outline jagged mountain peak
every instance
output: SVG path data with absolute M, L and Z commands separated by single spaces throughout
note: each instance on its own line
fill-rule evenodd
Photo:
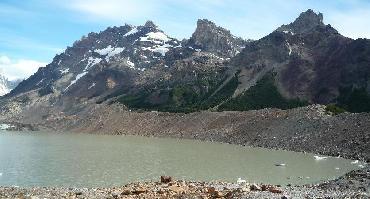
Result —
M 284 25 L 278 28 L 277 31 L 287 31 L 297 33 L 305 33 L 313 31 L 314 29 L 319 27 L 322 28 L 326 26 L 323 22 L 323 14 L 314 12 L 312 9 L 308 9 L 308 10 L 300 14 L 298 18 L 293 22 L 287 25 Z
M 144 24 L 145 27 L 158 28 L 158 27 L 153 21 L 149 20 L 145 22 L 147 23 Z
M 213 22 L 207 19 L 199 19 L 197 22 L 197 26 L 195 31 L 192 36 L 192 39 L 196 40 L 200 37 L 206 34 L 211 36 L 218 35 L 223 35 L 233 37 L 230 32 L 230 31 L 222 27 L 218 26 Z M 195 42 L 200 42 L 201 44 L 201 41 L 197 41 Z
M 98 39 L 110 39 L 118 37 L 124 38 L 125 37 L 134 35 L 138 33 L 147 34 L 145 33 L 152 32 L 163 32 L 163 31 L 159 29 L 157 25 L 152 21 L 149 20 L 145 22 L 145 24 L 137 26 L 129 24 L 124 24 L 126 25 L 120 26 L 108 27 L 108 28 L 98 33 L 94 32 L 89 33 L 87 36 L 83 36 L 81 40 L 75 42 L 73 46 L 81 44 L 82 41 L 82 44 L 84 40 L 96 41 Z M 106 42 L 116 42 L 116 40 L 110 41 L 109 40 Z
M 302 22 L 307 23 L 319 25 L 323 24 L 323 14 L 321 13 L 315 13 L 312 9 L 308 9 L 307 11 L 301 13 L 299 17 L 296 19 L 294 23 Z
M 198 19 L 197 22 L 197 27 L 196 31 L 201 31 L 203 29 L 209 29 L 210 31 L 214 30 L 218 30 L 224 32 L 230 33 L 230 31 L 226 29 L 216 25 L 214 22 L 207 19 Z
M 230 33 L 230 31 L 217 25 L 213 22 L 209 20 L 205 19 L 199 19 L 197 22 L 197 26 L 195 31 L 189 41 L 187 45 L 192 45 L 197 48 L 211 52 L 213 52 L 221 56 L 228 57 L 232 57 L 239 53 L 246 43 L 243 39 L 236 37 Z

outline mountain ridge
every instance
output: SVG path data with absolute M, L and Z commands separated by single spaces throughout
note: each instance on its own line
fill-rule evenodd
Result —
M 272 107 L 285 109 L 314 103 L 327 104 L 334 103 L 353 111 L 370 111 L 370 105 L 365 102 L 369 98 L 370 86 L 366 84 L 370 80 L 369 57 L 367 53 L 370 48 L 369 40 L 353 40 L 340 35 L 332 26 L 323 24 L 323 14 L 309 10 L 301 14 L 294 22 L 279 27 L 270 34 L 256 41 L 246 41 L 233 35 L 227 30 L 208 20 L 202 19 L 198 20 L 196 29 L 190 38 L 180 41 L 167 35 L 150 20 L 141 26 L 126 25 L 118 27 L 110 27 L 99 33 L 90 33 L 55 57 L 51 63 L 20 84 L 3 99 L 3 112 L 8 112 L 7 103 L 17 101 L 19 109 L 41 106 L 58 108 L 58 110 L 68 111 L 79 110 L 86 104 L 93 103 L 103 104 L 122 103 L 129 109 L 138 109 L 177 112 L 190 112 L 202 110 L 246 110 Z M 351 98 L 364 102 L 363 108 L 352 107 Z M 42 100 L 43 105 L 35 103 Z

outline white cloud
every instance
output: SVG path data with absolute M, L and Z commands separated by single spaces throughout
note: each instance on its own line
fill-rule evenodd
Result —
M 10 64 L 11 63 L 10 59 L 6 56 L 0 56 L 0 64 Z
M 10 59 L 9 57 L 4 55 L 0 55 L 0 72 L 4 75 L 9 79 L 11 80 L 18 79 L 23 79 L 27 78 L 33 74 L 37 71 L 39 67 L 43 67 L 46 66 L 46 63 L 41 62 L 34 60 L 19 59 L 15 60 Z

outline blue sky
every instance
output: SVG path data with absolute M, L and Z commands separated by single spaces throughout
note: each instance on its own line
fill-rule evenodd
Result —
M 323 13 L 325 23 L 329 23 L 347 37 L 355 38 L 370 38 L 370 0 L 261 0 L 257 1 L 253 0 L 21 0 L 0 0 L 0 71 L 12 79 L 17 78 L 24 78 L 34 73 L 39 67 L 49 63 L 56 54 L 61 52 L 68 46 L 88 33 L 100 31 L 109 26 L 119 26 L 125 24 L 141 25 L 147 20 L 152 20 L 170 36 L 180 39 L 190 37 L 195 28 L 197 18 L 207 18 L 228 29 L 235 35 L 248 39 L 259 39 L 283 24 L 290 23 L 302 12 L 310 8 Z

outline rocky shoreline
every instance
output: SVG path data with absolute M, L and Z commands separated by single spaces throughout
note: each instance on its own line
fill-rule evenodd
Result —
M 278 185 L 252 184 L 241 181 L 236 183 L 214 182 L 198 182 L 176 181 L 169 177 L 162 176 L 160 182 L 142 182 L 129 184 L 121 187 L 103 188 L 29 188 L 7 187 L 0 187 L 0 198 L 23 198 L 27 199 L 46 198 L 104 198 L 108 199 L 121 198 L 246 198 L 279 198 L 283 199 L 292 198 L 359 198 L 370 198 L 370 166 L 365 169 L 351 172 L 336 180 L 325 182 L 317 185 L 291 186 L 282 187 Z
M 12 124 L 24 124 L 19 127 L 27 130 L 24 126 L 31 127 L 27 129 L 38 129 L 46 131 L 123 135 L 131 135 L 151 137 L 159 137 L 183 139 L 192 139 L 204 141 L 227 143 L 245 146 L 304 152 L 330 156 L 337 156 L 365 162 L 370 162 L 370 113 L 345 113 L 335 116 L 327 112 L 324 105 L 314 105 L 289 110 L 269 109 L 241 112 L 216 112 L 208 111 L 185 114 L 181 113 L 149 112 L 132 112 L 119 105 L 99 105 L 93 104 L 77 114 L 65 113 L 54 111 L 41 114 L 37 112 L 23 112 L 21 117 L 9 118 L 2 122 L 8 122 Z
M 346 113 L 334 116 L 326 112 L 325 106 L 319 105 L 314 105 L 310 106 L 288 110 L 272 109 L 265 109 L 253 111 L 241 112 L 209 112 L 209 111 L 186 114 L 176 114 L 156 112 L 146 112 L 142 113 L 130 112 L 124 112 L 119 108 L 111 110 L 107 112 L 97 109 L 97 113 L 90 114 L 83 120 L 75 122 L 75 124 L 69 126 L 68 130 L 75 132 L 99 133 L 104 132 L 108 132 L 107 134 L 130 135 L 134 135 L 154 137 L 166 137 L 182 139 L 192 139 L 206 141 L 226 143 L 253 147 L 257 147 L 300 152 L 306 152 L 330 156 L 340 156 L 348 159 L 359 160 L 366 162 L 370 162 L 370 117 L 370 113 L 352 114 L 354 113 Z M 99 119 L 95 115 L 100 115 Z
M 11 118 L 1 122 L 14 126 L 14 130 L 29 130 L 36 129 L 60 132 L 72 132 L 123 135 L 135 135 L 153 137 L 166 137 L 184 139 L 189 139 L 236 144 L 246 146 L 288 150 L 300 152 L 309 152 L 322 155 L 338 156 L 370 163 L 370 131 L 370 113 L 355 114 L 347 113 L 334 116 L 325 111 L 325 106 L 317 105 L 288 110 L 271 109 L 243 112 L 200 112 L 187 114 L 152 112 L 131 112 L 119 106 L 101 106 L 97 105 L 75 115 L 49 114 L 46 118 L 44 114 L 39 118 L 33 112 L 31 118 L 24 114 L 22 118 Z M 250 190 L 252 185 L 248 184 L 244 187 L 237 183 L 209 182 L 190 182 L 176 181 L 169 183 L 148 182 L 144 183 L 134 183 L 122 187 L 86 189 L 80 188 L 30 188 L 0 187 L 0 198 L 157 198 L 214 198 L 216 193 L 213 189 L 215 186 L 218 196 L 233 198 L 370 198 L 370 174 L 369 163 L 363 169 L 352 172 L 338 179 L 316 185 L 279 187 L 273 186 L 282 193 L 272 193 L 268 187 L 265 191 Z M 135 192 L 134 187 L 144 187 L 145 192 Z M 270 185 L 258 185 L 261 189 Z M 130 189 L 129 195 L 123 193 L 129 193 L 126 189 Z M 187 191 L 177 193 L 183 189 Z

